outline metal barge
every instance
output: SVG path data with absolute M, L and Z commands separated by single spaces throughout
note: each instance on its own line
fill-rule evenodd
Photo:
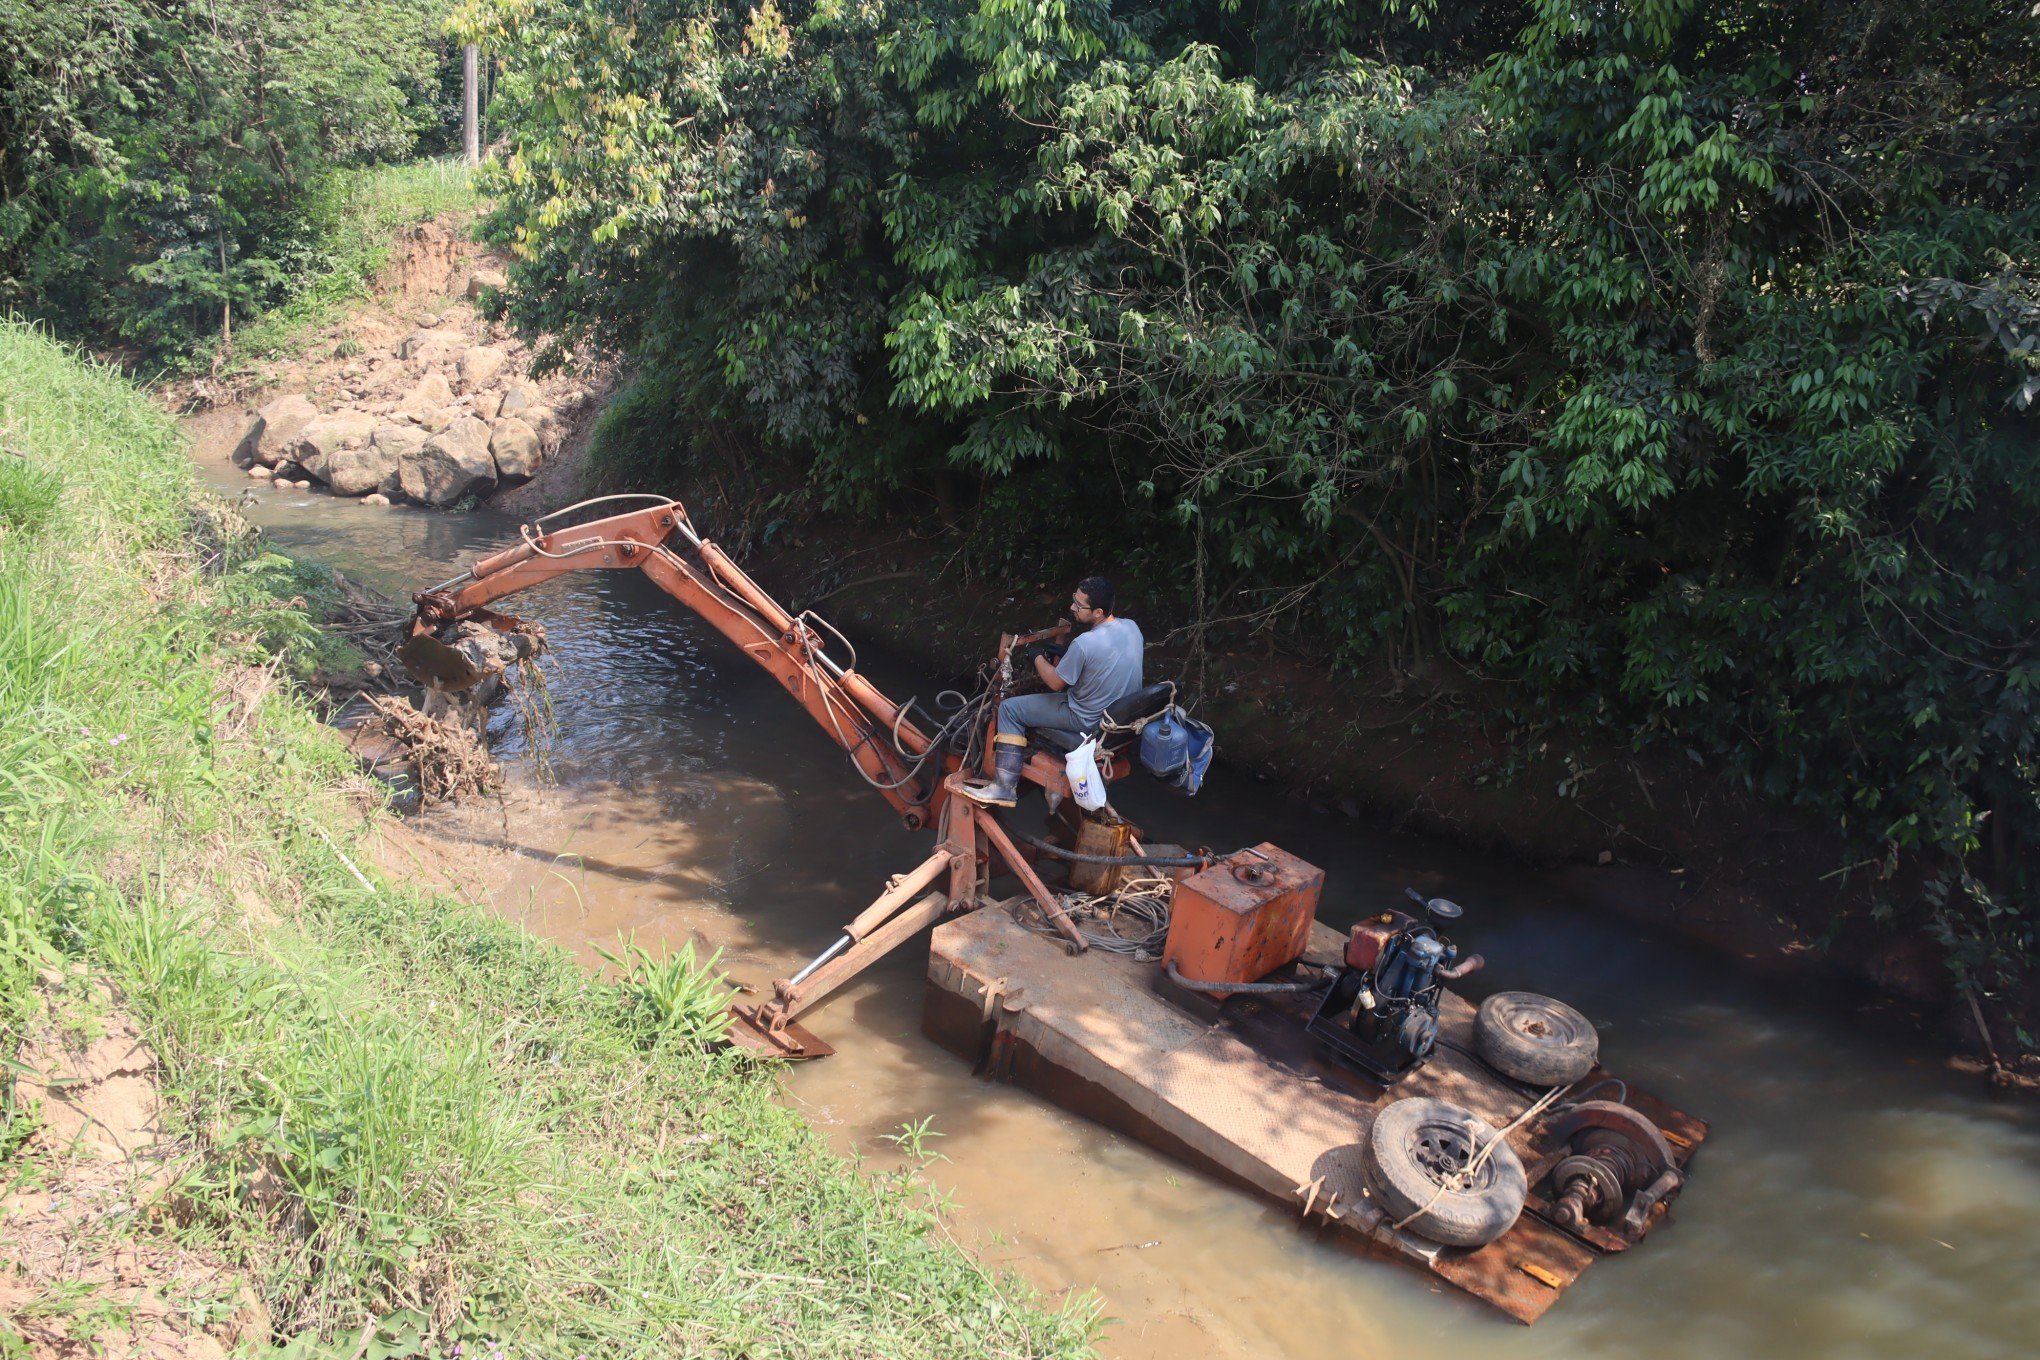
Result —
M 1307 1004 L 1284 995 L 1234 998 L 1202 1018 L 1158 990 L 1154 964 L 1096 950 L 1075 956 L 1016 921 L 1022 898 L 947 921 L 933 931 L 923 1029 L 989 1078 L 1011 1082 L 1199 1169 L 1257 1192 L 1359 1248 L 1422 1268 L 1527 1324 L 1536 1321 L 1599 1256 L 1633 1245 L 1623 1234 L 1588 1223 L 1573 1232 L 1557 1226 L 1548 1184 L 1568 1145 L 1553 1145 L 1551 1120 L 1535 1120 L 1507 1135 L 1532 1188 L 1523 1213 L 1502 1237 L 1478 1249 L 1449 1248 L 1398 1228 L 1370 1194 L 1361 1154 L 1377 1114 L 1393 1101 L 1413 1096 L 1440 1096 L 1503 1128 L 1538 1094 L 1492 1072 L 1475 1057 L 1475 1006 L 1448 990 L 1439 1008 L 1439 1044 L 1430 1061 L 1387 1090 L 1331 1059 L 1305 1031 Z M 1656 1123 L 1681 1173 L 1707 1135 L 1707 1124 L 1630 1088 L 1624 1102 Z M 1313 926 L 1305 959 L 1328 965 L 1340 959 L 1346 938 L 1320 923 Z M 1657 1225 L 1669 1206 L 1663 1199 L 1649 1206 L 1642 1229 Z M 1598 1066 L 1580 1083 L 1581 1090 L 1608 1078 Z

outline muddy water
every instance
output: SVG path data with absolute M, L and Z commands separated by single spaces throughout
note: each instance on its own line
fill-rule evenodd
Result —
M 1051 1295 L 1094 1293 L 1110 1319 L 1102 1348 L 1118 1356 L 1347 1357 L 1397 1351 L 1430 1356 L 1753 1357 L 2025 1357 L 2040 1351 L 2040 1123 L 2032 1108 L 1991 1102 L 1921 1051 L 1852 1018 L 1847 1003 L 1729 974 L 1718 963 L 1590 912 L 1556 880 L 1446 845 L 1308 812 L 1223 772 L 1189 804 L 1138 787 L 1122 801 L 1155 838 L 1223 846 L 1272 839 L 1328 870 L 1323 916 L 1337 926 L 1398 897 L 1404 884 L 1451 895 L 1469 908 L 1461 939 L 1491 960 L 1473 993 L 1518 986 L 1565 996 L 1598 1023 L 1610 1063 L 1635 1083 L 1713 1121 L 1713 1134 L 1671 1221 L 1637 1254 L 1598 1265 L 1536 1329 L 1523 1329 L 1401 1267 L 1359 1258 L 1296 1227 L 1291 1217 L 1011 1089 L 982 1083 L 918 1032 L 923 951 L 908 948 L 812 1017 L 842 1055 L 791 1070 L 786 1091 L 839 1148 L 891 1166 L 901 1155 L 882 1135 L 929 1119 L 927 1179 L 952 1196 L 957 1236 Z M 804 959 L 926 847 L 857 782 L 831 744 L 731 647 L 635 576 L 587 576 L 536 589 L 511 607 L 545 623 L 555 648 L 559 783 L 448 827 L 519 849 L 518 866 L 493 885 L 498 907 L 583 954 L 632 930 L 641 942 L 720 947 L 734 976 L 762 982 Z M 512 533 L 504 521 L 387 511 L 265 491 L 253 513 L 278 539 L 399 592 L 439 579 Z M 867 655 L 865 669 L 902 694 L 916 683 Z M 527 781 L 530 754 L 508 729 L 500 747 Z M 233 470 L 211 467 L 220 486 L 239 491 Z

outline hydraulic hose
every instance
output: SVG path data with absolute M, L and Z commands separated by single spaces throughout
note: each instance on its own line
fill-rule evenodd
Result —
M 1084 853 L 1066 849 L 1031 835 L 1016 834 L 1015 839 L 1055 858 L 1072 862 L 1095 865 L 1204 868 L 1225 857 L 1214 855 L 1157 856 L 1113 856 Z
M 1320 990 L 1330 982 L 1330 975 L 1316 980 L 1291 982 L 1251 982 L 1227 983 L 1198 981 L 1185 978 L 1179 971 L 1174 959 L 1167 963 L 1167 973 L 1171 980 L 1186 989 L 1220 995 L 1299 993 Z

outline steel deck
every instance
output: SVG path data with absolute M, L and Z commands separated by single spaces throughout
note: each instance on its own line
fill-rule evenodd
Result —
M 933 931 L 924 1029 L 990 1077 L 1013 1082 L 1180 1159 L 1286 1204 L 1307 1220 L 1370 1251 L 1421 1267 L 1526 1323 L 1535 1321 L 1597 1258 L 1593 1248 L 1526 1211 L 1506 1235 L 1480 1250 L 1445 1248 L 1394 1227 L 1367 1195 L 1360 1152 L 1376 1112 L 1394 1098 L 1431 1095 L 1465 1106 L 1500 1129 L 1536 1098 L 1472 1059 L 1474 1006 L 1448 992 L 1440 1010 L 1441 1044 L 1429 1063 L 1386 1093 L 1318 1053 L 1291 998 L 1238 998 L 1201 1015 L 1156 993 L 1157 964 L 1094 951 L 1075 957 L 1016 923 L 1006 906 L 994 905 L 944 923 Z M 1627 1100 L 1665 1129 L 1682 1165 L 1707 1135 L 1705 1124 L 1631 1090 Z M 1535 1185 L 1540 1176 L 1539 1123 L 1509 1137 Z M 1309 958 L 1336 960 L 1344 939 L 1322 924 L 1314 926 Z

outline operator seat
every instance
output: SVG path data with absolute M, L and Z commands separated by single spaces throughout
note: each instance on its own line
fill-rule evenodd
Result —
M 1081 735 L 1059 730 L 1045 729 L 1030 732 L 1030 747 L 1064 757 L 1089 736 L 1102 733 L 1099 753 L 1103 755 L 1118 750 L 1133 741 L 1146 723 L 1162 716 L 1173 705 L 1176 688 L 1174 682 L 1164 681 L 1148 685 L 1121 697 L 1105 709 L 1100 722 L 1091 732 Z

